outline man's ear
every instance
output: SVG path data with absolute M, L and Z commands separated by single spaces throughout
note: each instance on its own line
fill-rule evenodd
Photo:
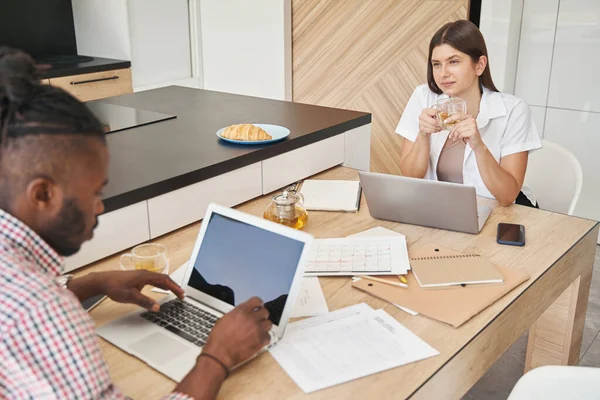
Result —
M 64 194 L 62 190 L 52 179 L 45 177 L 37 177 L 28 183 L 26 193 L 27 201 L 31 204 L 29 205 L 38 211 L 47 212 L 54 214 L 58 213 L 62 206 Z

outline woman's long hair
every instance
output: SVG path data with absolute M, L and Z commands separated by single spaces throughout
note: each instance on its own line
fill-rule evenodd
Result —
M 487 49 L 483 36 L 478 28 L 472 22 L 464 20 L 456 20 L 458 21 L 448 23 L 443 26 L 435 33 L 430 42 L 428 55 L 427 78 L 429 88 L 436 94 L 442 94 L 442 90 L 438 86 L 435 81 L 433 74 L 432 59 L 432 53 L 434 48 L 443 44 L 447 44 L 459 51 L 468 55 L 474 63 L 478 62 L 481 56 L 488 58 L 488 62 L 482 74 L 479 78 L 479 85 L 495 92 L 499 92 L 493 82 L 490 71 L 489 60 Z

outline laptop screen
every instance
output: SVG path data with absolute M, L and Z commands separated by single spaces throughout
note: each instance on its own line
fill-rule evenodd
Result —
M 262 299 L 270 313 L 269 319 L 278 326 L 305 243 L 216 213 L 212 213 L 202 241 L 188 285 L 195 289 L 236 307 L 255 295 Z

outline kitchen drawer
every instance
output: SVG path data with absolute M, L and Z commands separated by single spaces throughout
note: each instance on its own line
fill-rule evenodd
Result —
M 94 236 L 92 240 L 84 243 L 81 249 L 77 254 L 66 258 L 65 263 L 65 271 L 70 271 L 126 249 L 146 241 L 150 239 L 148 221 L 147 201 L 143 201 L 99 216 L 99 224 L 94 232 Z
M 81 101 L 87 101 L 125 94 L 133 92 L 132 85 L 131 68 L 122 69 L 68 76 L 49 79 L 51 85 L 62 88 L 73 95 Z
M 257 163 L 202 181 L 148 200 L 148 210 L 150 225 L 150 231 L 152 239 L 199 220 L 203 218 L 209 203 L 214 202 L 229 207 L 233 206 L 257 197 L 261 195 L 261 163 Z

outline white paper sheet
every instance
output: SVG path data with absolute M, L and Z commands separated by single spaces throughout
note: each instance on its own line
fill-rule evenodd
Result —
M 292 318 L 301 317 L 309 317 L 327 314 L 329 311 L 318 277 L 304 277 L 300 287 L 299 294 L 292 310 L 291 316 Z
M 356 316 L 361 314 L 370 313 L 374 311 L 370 306 L 365 303 L 361 303 L 334 311 L 324 315 L 306 319 L 289 324 L 288 325 L 287 329 L 296 329 L 296 330 L 314 327 L 331 322 L 352 316 Z
M 399 233 L 388 229 L 383 227 L 376 227 L 371 229 L 363 231 L 353 235 L 347 237 L 377 237 L 392 236 L 403 235 Z M 405 307 L 392 303 L 395 306 L 403 311 L 407 312 L 409 314 L 414 316 L 418 315 L 418 313 Z M 361 278 L 353 279 L 353 282 L 360 279 Z
M 275 359 L 304 392 L 308 393 L 375 373 L 437 355 L 438 352 L 402 325 L 383 310 L 355 313 L 345 317 L 337 318 L 329 322 L 310 325 L 306 321 L 301 321 L 302 325 L 290 324 L 286 333 L 281 342 L 270 350 Z
M 305 271 L 305 276 L 341 276 L 364 275 L 399 275 L 406 274 L 410 267 L 406 242 L 406 238 L 402 235 L 397 236 L 373 237 L 357 237 L 322 239 L 316 239 L 311 246 Z
M 349 235 L 348 238 L 357 237 L 375 237 L 398 236 L 405 236 L 398 232 L 380 226 L 363 231 L 359 232 L 355 234 Z

